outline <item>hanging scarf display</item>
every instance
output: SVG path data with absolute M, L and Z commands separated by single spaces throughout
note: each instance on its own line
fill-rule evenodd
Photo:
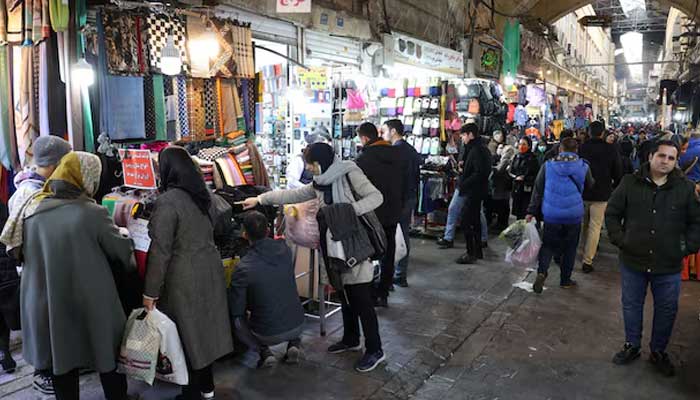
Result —
M 174 88 L 177 99 L 177 108 L 176 131 L 176 136 L 180 138 L 190 136 L 190 128 L 188 111 L 187 78 L 183 76 L 178 76 L 174 78 Z
M 222 132 L 225 134 L 238 130 L 236 109 L 234 103 L 234 97 L 235 83 L 230 80 L 220 80 L 221 90 L 221 98 Z
M 185 46 L 186 40 L 186 32 L 185 23 L 182 17 L 178 16 L 170 16 L 153 14 L 149 14 L 147 18 L 148 41 L 150 65 L 152 73 L 161 73 L 161 58 L 162 50 L 165 46 L 168 35 L 172 33 L 174 41 L 174 45 L 180 52 L 180 57 L 182 61 L 182 68 L 185 73 L 189 73 L 189 60 Z
M 50 36 L 51 30 L 49 4 L 49 0 L 33 0 L 33 7 L 32 40 L 35 45 L 42 42 L 42 41 Z
M 22 47 L 21 52 L 21 60 L 19 96 L 16 100 L 15 113 L 15 118 L 16 134 L 19 157 L 20 162 L 22 166 L 29 164 L 32 160 L 31 146 L 33 141 L 38 137 L 38 124 L 35 123 L 37 115 L 33 99 L 34 95 L 33 82 L 33 47 Z
M 234 58 L 233 37 L 232 30 L 234 27 L 230 22 L 217 19 L 212 19 L 212 28 L 217 35 L 221 51 L 217 58 L 211 63 L 210 73 L 215 76 L 226 78 L 232 78 L 236 69 L 236 64 Z
M 0 46 L 0 162 L 5 169 L 12 169 L 13 165 L 13 159 L 11 151 L 14 147 L 13 141 L 10 136 L 14 130 L 10 118 L 11 100 L 10 91 L 11 91 L 10 78 L 8 67 L 10 65 L 8 56 L 9 46 Z
M 6 1 L 0 0 L 0 46 L 7 45 L 7 6 Z
M 205 47 L 201 44 L 208 39 L 208 34 L 207 23 L 205 17 L 195 16 L 187 16 L 187 34 L 188 52 L 191 54 L 190 67 L 191 65 L 190 74 L 193 78 L 210 78 L 210 54 L 207 54 Z
M 143 76 L 148 70 L 148 57 L 147 52 L 148 46 L 146 21 L 144 17 L 122 12 L 105 10 L 102 14 L 102 20 L 105 31 L 105 41 L 107 64 L 107 68 L 110 74 L 121 75 Z
M 69 11 L 69 2 L 66 0 L 49 0 L 49 9 L 51 26 L 55 32 L 64 32 L 68 30 L 70 12 Z
M 7 14 L 6 35 L 6 39 L 9 44 L 21 45 L 23 42 L 23 28 L 24 17 L 23 10 L 23 3 L 14 1 L 8 1 L 6 10 Z
M 254 55 L 252 44 L 252 31 L 249 24 L 234 24 L 231 28 L 233 56 L 236 66 L 236 70 L 233 75 L 238 78 L 252 78 L 255 76 Z
M 187 105 L 189 124 L 189 128 L 190 134 L 196 139 L 202 139 L 206 138 L 205 131 L 204 91 L 204 80 L 200 79 L 189 79 L 187 82 Z
M 255 133 L 256 100 L 256 79 L 241 79 L 241 85 L 244 119 L 246 128 L 248 133 Z
M 165 106 L 165 118 L 167 141 L 175 141 L 181 139 L 177 135 L 177 128 L 176 124 L 178 116 L 177 115 L 177 107 L 176 84 L 174 77 L 170 76 L 164 76 L 163 79 Z
M 212 79 L 208 79 L 204 81 L 204 99 L 205 121 L 205 133 L 207 136 L 216 135 L 216 136 L 220 135 L 218 117 L 218 108 L 217 110 L 218 102 L 216 92 L 215 81 Z

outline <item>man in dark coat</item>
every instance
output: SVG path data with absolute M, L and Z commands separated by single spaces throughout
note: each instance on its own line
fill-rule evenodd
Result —
M 481 204 L 488 194 L 488 181 L 491 170 L 491 155 L 488 149 L 481 139 L 480 131 L 476 124 L 471 123 L 463 126 L 461 130 L 461 138 L 465 146 L 465 151 L 463 171 L 459 184 L 460 196 L 465 196 L 466 200 L 462 212 L 462 223 L 465 235 L 467 250 L 456 262 L 460 264 L 472 264 L 478 259 L 483 257 L 480 237 L 481 227 L 480 215 L 481 211 Z
M 676 168 L 679 152 L 673 141 L 660 141 L 650 154 L 649 163 L 643 165 L 635 175 L 626 175 L 611 197 L 606 212 L 606 224 L 611 242 L 620 249 L 620 257 L 622 284 L 622 301 L 626 340 L 623 349 L 615 355 L 613 362 L 619 365 L 628 364 L 640 356 L 645 298 L 650 284 L 654 302 L 654 320 L 650 347 L 651 353 L 650 360 L 662 374 L 670 376 L 674 375 L 674 367 L 665 351 L 671 336 L 677 312 L 680 293 L 682 261 L 686 255 L 696 253 L 700 247 L 700 207 L 692 183 Z
M 258 352 L 260 356 L 259 367 L 271 367 L 277 362 L 269 347 L 281 343 L 288 342 L 287 350 L 284 360 L 292 365 L 299 362 L 300 352 L 300 338 L 304 321 L 304 312 L 298 296 L 295 278 L 295 266 L 291 251 L 284 241 L 276 241 L 268 237 L 268 221 L 264 214 L 257 211 L 249 211 L 243 218 L 244 237 L 251 243 L 251 248 L 236 269 L 232 277 L 231 287 L 228 294 L 229 300 L 229 310 L 235 327 L 234 332 L 238 338 L 252 350 Z
M 382 127 L 382 132 L 384 139 L 389 138 L 393 145 L 399 150 L 400 156 L 407 164 L 404 176 L 406 187 L 404 191 L 404 205 L 401 211 L 400 224 L 407 250 L 407 254 L 402 260 L 396 260 L 396 267 L 394 283 L 401 287 L 408 287 L 407 278 L 410 249 L 409 231 L 414 210 L 417 208 L 420 183 L 420 167 L 422 160 L 415 148 L 404 140 L 404 126 L 402 122 L 397 119 L 386 121 Z
M 622 178 L 622 161 L 619 153 L 614 145 L 606 143 L 603 136 L 605 130 L 603 124 L 598 121 L 593 121 L 590 126 L 591 139 L 580 146 L 579 156 L 589 163 L 595 182 L 594 186 L 585 190 L 583 196 L 585 207 L 583 222 L 583 238 L 584 242 L 583 259 L 583 273 L 590 273 L 594 271 L 593 263 L 597 250 L 608 200 L 616 183 Z
M 380 262 L 381 270 L 381 277 L 376 292 L 376 305 L 380 307 L 388 307 L 387 298 L 394 279 L 395 268 L 396 230 L 401 218 L 401 212 L 404 206 L 404 194 L 407 190 L 404 172 L 408 165 L 400 156 L 399 148 L 394 146 L 389 142 L 380 138 L 376 126 L 371 123 L 364 123 L 357 128 L 358 135 L 363 145 L 363 150 L 356 162 L 373 185 L 382 193 L 384 200 L 381 206 L 374 211 L 383 227 L 387 238 L 387 247 L 385 255 Z

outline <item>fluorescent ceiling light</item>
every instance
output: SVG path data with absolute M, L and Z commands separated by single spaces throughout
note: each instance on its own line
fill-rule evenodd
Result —
M 639 13 L 645 14 L 646 8 L 646 0 L 620 0 L 620 4 L 622 8 L 625 15 L 629 18 Z
M 620 38 L 624 52 L 625 58 L 628 63 L 641 62 L 643 55 L 643 35 L 638 32 L 629 32 L 622 35 Z M 643 65 L 629 65 L 630 79 L 633 81 L 641 82 L 643 73 Z

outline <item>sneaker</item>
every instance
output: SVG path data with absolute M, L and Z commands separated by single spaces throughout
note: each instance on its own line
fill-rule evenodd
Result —
M 212 392 L 202 393 L 201 394 L 201 398 L 204 400 L 214 400 L 215 398 L 215 393 L 213 390 Z
M 260 369 L 264 369 L 273 367 L 277 364 L 277 360 L 269 349 L 265 349 L 260 351 L 260 357 L 257 366 Z
M 395 283 L 393 284 L 402 288 L 406 288 L 409 286 L 406 278 L 400 278 L 396 277 L 393 282 Z
M 594 272 L 594 267 L 590 264 L 586 264 L 584 263 L 582 267 L 583 272 L 588 274 Z
M 284 362 L 288 364 L 295 365 L 299 363 L 300 361 L 301 356 L 302 352 L 300 348 L 296 346 L 289 346 L 283 360 Z
M 356 352 L 361 350 L 363 345 L 359 344 L 354 346 L 347 345 L 341 341 L 337 343 L 330 346 L 327 351 L 332 354 L 339 354 L 347 352 Z
M 673 377 L 675 374 L 675 369 L 667 353 L 663 352 L 652 352 L 649 360 L 656 368 L 658 372 L 667 377 Z
M 630 363 L 640 357 L 641 353 L 640 351 L 640 347 L 634 346 L 629 343 L 625 343 L 623 350 L 614 355 L 613 363 L 617 365 L 626 365 Z
M 0 354 L 0 365 L 5 373 L 11 374 L 15 372 L 17 365 L 9 351 L 2 351 Z
M 563 283 L 560 284 L 560 287 L 564 289 L 568 289 L 577 287 L 577 282 L 574 280 L 570 280 L 569 282 Z
M 533 291 L 538 294 L 542 293 L 544 287 L 544 283 L 547 277 L 547 274 L 542 273 L 538 273 L 538 274 L 535 281 L 533 285 Z
M 455 261 L 458 264 L 467 265 L 476 263 L 477 259 L 476 258 L 471 256 L 467 253 L 464 253 L 462 256 Z
M 355 366 L 356 371 L 364 373 L 373 371 L 379 364 L 385 360 L 385 355 L 383 351 L 378 351 L 378 352 L 371 354 L 366 353 L 358 362 Z
M 51 396 L 55 394 L 53 383 L 52 375 L 36 374 L 34 377 L 33 383 L 32 385 L 35 390 L 44 395 Z
M 443 238 L 439 238 L 441 239 L 438 239 L 437 243 L 440 249 L 446 249 L 453 248 L 454 246 L 454 241 L 450 240 L 447 240 Z
M 386 297 L 379 296 L 374 299 L 374 307 L 383 308 L 388 308 L 388 301 L 387 297 Z

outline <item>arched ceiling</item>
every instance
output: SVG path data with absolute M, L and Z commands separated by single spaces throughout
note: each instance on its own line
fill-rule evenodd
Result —
M 552 23 L 573 11 L 593 2 L 589 0 L 525 0 L 521 1 L 515 0 L 498 0 L 497 2 L 499 11 L 510 10 L 515 10 L 515 13 L 508 12 L 509 15 L 526 15 L 530 17 L 538 19 L 545 23 Z M 657 0 L 662 4 L 674 7 L 680 10 L 686 14 L 692 16 L 695 9 L 695 0 Z M 524 6 L 528 8 L 523 10 Z

